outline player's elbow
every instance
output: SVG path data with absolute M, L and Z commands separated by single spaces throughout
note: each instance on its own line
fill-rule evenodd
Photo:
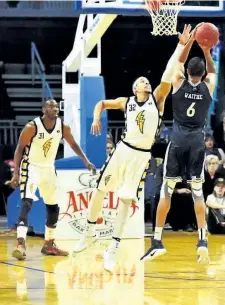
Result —
M 99 111 L 102 112 L 105 108 L 105 102 L 106 101 L 103 100 L 99 101 L 95 106 L 95 110 L 94 108 L 95 112 L 97 109 L 98 113 Z

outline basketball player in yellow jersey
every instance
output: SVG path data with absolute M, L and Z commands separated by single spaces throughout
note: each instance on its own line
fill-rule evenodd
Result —
M 63 137 L 65 139 L 76 154 L 82 158 L 86 167 L 90 170 L 95 170 L 95 167 L 90 162 L 74 139 L 68 126 L 64 125 L 60 118 L 58 118 L 59 109 L 55 100 L 48 100 L 43 107 L 43 117 L 39 117 L 28 123 L 22 131 L 19 139 L 14 158 L 15 166 L 15 171 L 11 183 L 14 189 L 20 184 L 20 190 L 22 203 L 17 229 L 17 246 L 11 255 L 19 260 L 23 260 L 26 258 L 25 243 L 28 227 L 28 215 L 31 209 L 37 187 L 46 205 L 46 212 L 47 216 L 45 234 L 45 242 L 41 252 L 46 255 L 68 256 L 68 252 L 58 249 L 54 242 L 54 232 L 58 221 L 59 209 L 57 202 L 56 193 L 57 186 L 56 175 L 54 164 L 60 141 Z
M 102 203 L 105 195 L 108 191 L 118 191 L 121 202 L 116 222 L 112 240 L 108 250 L 104 252 L 104 268 L 108 271 L 113 271 L 115 263 L 115 259 L 116 249 L 118 248 L 124 224 L 128 214 L 129 207 L 133 200 L 138 200 L 143 187 L 144 179 L 146 174 L 145 170 L 151 157 L 151 148 L 159 129 L 164 108 L 165 100 L 171 89 L 171 82 L 175 66 L 182 51 L 190 36 L 191 25 L 184 27 L 183 34 L 179 36 L 179 43 L 174 53 L 168 63 L 159 85 L 153 92 L 149 81 L 144 77 L 140 77 L 133 83 L 133 90 L 134 96 L 127 98 L 118 98 L 115 100 L 107 100 L 101 101 L 95 106 L 93 123 L 91 129 L 91 134 L 98 135 L 101 133 L 101 129 L 100 116 L 104 109 L 120 109 L 125 112 L 126 124 L 126 131 L 121 141 L 117 144 L 116 148 L 110 155 L 100 173 L 96 188 L 93 192 L 89 208 L 86 229 L 82 238 L 75 247 L 74 252 L 78 252 L 87 248 L 89 241 L 87 237 L 90 235 L 94 236 L 93 228 L 95 224 L 102 207 Z M 92 237 L 90 242 L 94 242 L 96 238 Z

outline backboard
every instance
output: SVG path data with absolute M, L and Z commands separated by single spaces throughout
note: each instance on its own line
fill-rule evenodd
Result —
M 77 8 L 79 8 L 79 4 L 83 13 L 91 13 L 95 14 L 100 13 L 108 14 L 129 15 L 149 15 L 145 8 L 144 0 L 82 0 L 80 3 L 76 1 Z M 186 0 L 184 4 L 181 9 L 180 16 L 203 16 L 208 17 L 215 16 L 225 16 L 225 0 L 213 0 L 209 1 L 201 0 Z

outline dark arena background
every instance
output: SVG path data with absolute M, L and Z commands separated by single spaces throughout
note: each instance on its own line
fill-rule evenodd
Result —
M 168 253 L 154 262 L 141 262 L 140 258 L 149 246 L 155 223 L 155 217 L 162 180 L 160 173 L 169 141 L 173 119 L 171 94 L 167 97 L 163 123 L 152 150 L 152 159 L 148 169 L 143 197 L 138 204 L 133 202 L 122 242 L 116 271 L 112 274 L 105 271 L 102 266 L 103 258 L 102 254 L 109 242 L 117 214 L 120 199 L 111 191 L 104 200 L 102 216 L 98 219 L 103 238 L 86 251 L 68 258 L 42 257 L 39 249 L 43 240 L 46 214 L 44 202 L 38 191 L 29 218 L 26 261 L 16 261 L 10 256 L 16 242 L 17 221 L 21 205 L 19 188 L 13 190 L 10 184 L 14 169 L 14 154 L 20 133 L 27 123 L 42 114 L 43 103 L 49 99 L 55 99 L 60 108 L 60 116 L 71 128 L 73 136 L 99 171 L 111 150 L 115 146 L 124 130 L 124 113 L 119 110 L 109 110 L 102 115 L 102 135 L 94 138 L 90 133 L 94 106 L 99 100 L 133 96 L 132 84 L 140 76 L 148 77 L 153 89 L 159 84 L 167 63 L 178 43 L 178 36 L 154 36 L 151 16 L 142 0 L 27 1 L 0 1 L 0 304 L 87 305 L 190 305 L 225 305 L 225 231 L 225 200 L 221 203 L 224 207 L 216 210 L 221 212 L 219 221 L 211 206 L 206 205 L 209 248 L 211 263 L 205 266 L 197 264 L 196 250 L 197 230 L 192 196 L 184 193 L 189 187 L 185 182 L 177 184 L 168 216 L 164 236 Z M 202 21 L 212 23 L 219 29 L 220 37 L 219 42 L 211 51 L 217 74 L 216 86 L 204 131 L 206 138 L 206 151 L 205 178 L 203 189 L 205 201 L 213 192 L 216 178 L 225 178 L 225 5 L 224 0 L 200 1 L 186 1 L 178 14 L 177 31 L 182 32 L 185 24 L 191 24 L 193 28 Z M 55 165 L 59 181 L 59 193 L 58 197 L 60 208 L 59 226 L 56 236 L 57 243 L 71 252 L 83 229 L 84 220 L 96 178 L 89 174 L 80 160 L 62 138 L 60 143 Z M 202 50 L 195 41 L 189 57 L 204 57 Z

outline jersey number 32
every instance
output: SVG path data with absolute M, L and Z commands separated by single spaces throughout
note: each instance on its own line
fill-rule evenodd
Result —
M 193 117 L 195 114 L 195 110 L 194 105 L 195 107 L 196 102 L 193 102 L 189 107 L 187 110 L 187 116 L 189 117 Z

